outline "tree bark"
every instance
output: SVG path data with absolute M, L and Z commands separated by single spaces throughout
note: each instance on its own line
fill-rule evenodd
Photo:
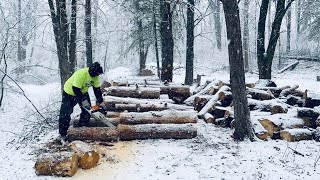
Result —
M 170 2 L 166 1 L 161 1 L 160 6 L 161 16 L 162 18 L 160 30 L 161 37 L 162 61 L 161 80 L 164 81 L 172 82 L 173 72 L 173 52 L 174 44 L 172 28 L 172 17 L 171 6 Z
M 244 58 L 244 65 L 245 71 L 248 71 L 249 69 L 249 37 L 249 10 L 250 0 L 245 0 L 244 3 L 244 25 L 243 40 Z
M 272 63 L 277 43 L 278 40 L 280 35 L 280 30 L 283 18 L 287 10 L 291 5 L 292 1 L 289 2 L 287 6 L 285 6 L 285 0 L 281 0 L 277 1 L 275 17 L 273 22 L 272 25 L 271 35 L 270 36 L 268 46 L 266 51 L 265 48 L 265 29 L 267 13 L 268 13 L 269 0 L 262 0 L 262 3 L 260 8 L 260 12 L 258 26 L 257 50 L 258 67 L 259 71 L 259 79 L 271 79 L 271 73 Z
M 109 88 L 108 89 L 107 94 L 112 96 L 125 97 L 137 98 L 154 99 L 159 99 L 160 97 L 160 89 L 158 88 L 146 88 L 122 87 L 111 87 Z
M 220 3 L 218 0 L 210 0 L 209 2 L 213 11 L 214 24 L 215 34 L 217 45 L 218 50 L 222 51 L 221 50 L 221 43 L 222 45 L 221 36 L 221 30 L 222 28 L 221 23 L 220 10 L 221 12 Z
M 159 58 L 158 43 L 157 27 L 156 15 L 155 6 L 155 0 L 153 2 L 153 27 L 155 42 L 155 51 L 156 55 L 157 69 L 157 74 L 159 78 L 161 77 L 160 72 L 160 62 Z
M 242 141 L 246 136 L 252 141 L 254 136 L 250 118 L 250 112 L 248 106 L 248 102 L 246 96 L 245 75 L 243 62 L 243 58 L 241 36 L 241 31 L 239 14 L 239 10 L 237 0 L 222 0 L 225 15 L 227 31 L 227 37 L 229 42 L 228 46 L 229 56 L 230 72 L 230 76 L 231 88 L 234 99 L 234 103 L 235 131 L 233 135 L 233 139 Z
M 290 54 L 291 48 L 291 9 L 288 9 L 287 14 L 287 37 L 286 52 L 288 54 Z
M 53 0 L 48 0 L 49 7 L 51 12 L 51 16 L 54 34 L 55 35 L 56 45 L 59 63 L 60 76 L 61 80 L 61 93 L 63 92 L 63 88 L 64 84 L 68 78 L 72 75 L 75 69 L 75 62 L 70 61 L 68 54 L 68 53 L 69 31 L 66 10 L 66 1 L 64 0 L 60 0 L 56 2 L 56 8 L 53 2 Z
M 71 26 L 70 35 L 69 52 L 69 57 L 72 68 L 76 66 L 76 46 L 77 28 L 77 0 L 72 0 L 71 3 L 71 20 L 70 18 Z
M 194 50 L 194 11 L 195 1 L 193 0 L 188 0 L 187 17 L 187 38 L 186 47 L 187 45 L 186 54 L 186 67 L 185 84 L 188 85 L 192 85 L 193 81 L 193 76 Z
M 91 26 L 91 0 L 86 0 L 85 3 L 85 19 L 84 23 L 86 38 L 85 37 L 86 47 L 86 51 L 87 65 L 88 67 L 92 65 L 93 61 L 92 52 L 92 43 Z

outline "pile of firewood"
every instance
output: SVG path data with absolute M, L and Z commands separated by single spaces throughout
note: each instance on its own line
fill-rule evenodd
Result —
M 35 164 L 36 175 L 45 175 L 66 176 L 73 176 L 77 172 L 78 168 L 87 169 L 94 167 L 98 164 L 100 157 L 99 153 L 90 145 L 82 141 L 72 141 L 68 146 L 68 151 L 59 152 L 51 153 L 46 153 L 39 156 Z
M 314 139 L 319 141 L 319 136 L 316 136 L 319 130 L 320 122 L 320 91 L 319 93 L 298 90 L 299 85 L 280 87 L 267 87 L 264 85 L 269 84 L 275 86 L 275 83 L 261 81 L 256 84 L 248 84 L 246 89 L 249 108 L 251 112 L 251 118 L 255 133 L 258 138 L 265 140 L 269 138 L 276 139 L 283 139 L 289 141 L 294 141 Z M 211 81 L 213 82 L 208 82 L 204 85 L 197 88 L 195 93 L 187 99 L 185 101 L 186 104 L 191 105 L 199 112 L 198 116 L 203 119 L 208 123 L 213 123 L 222 127 L 229 127 L 234 128 L 233 104 L 232 101 L 233 99 L 230 86 L 228 83 L 224 83 L 220 81 Z

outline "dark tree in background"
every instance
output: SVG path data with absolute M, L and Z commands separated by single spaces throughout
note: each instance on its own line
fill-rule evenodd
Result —
M 89 66 L 93 63 L 92 48 L 92 43 L 91 26 L 91 0 L 86 0 L 85 3 L 85 19 L 84 23 L 86 38 L 85 37 L 86 46 L 86 50 L 87 66 Z
M 266 51 L 265 46 L 265 31 L 266 21 L 270 0 L 262 0 L 262 2 L 260 8 L 260 12 L 258 26 L 257 49 L 257 54 L 259 74 L 259 79 L 271 79 L 271 73 L 272 63 L 277 43 L 278 40 L 280 35 L 280 30 L 282 22 L 283 19 L 286 13 L 286 12 L 291 5 L 294 0 L 290 0 L 285 6 L 286 2 L 285 0 L 278 0 L 277 2 L 275 16 L 272 26 L 271 34 L 269 39 L 269 43 Z
M 250 0 L 244 0 L 244 6 L 243 15 L 244 19 L 243 26 L 244 26 L 243 31 L 244 29 L 243 36 L 243 40 L 244 58 L 244 63 L 245 71 L 248 71 L 249 69 L 249 10 Z
M 243 57 L 242 47 L 241 32 L 240 22 L 239 11 L 237 0 L 221 0 L 223 6 L 226 22 L 228 45 L 229 58 L 230 72 L 230 79 L 232 92 L 234 99 L 234 106 L 235 130 L 233 135 L 233 139 L 242 141 L 247 137 L 251 140 L 253 140 L 254 136 L 252 127 L 250 119 L 250 112 L 248 106 L 248 101 L 246 97 L 245 77 Z
M 172 18 L 171 5 L 169 1 L 161 1 L 160 5 L 161 19 L 160 31 L 161 39 L 161 47 L 162 63 L 161 76 L 161 80 L 164 81 L 172 82 L 173 72 L 173 51 L 174 45 L 172 27 Z
M 61 80 L 61 94 L 63 91 L 63 86 L 65 82 L 73 73 L 75 69 L 75 61 L 70 61 L 76 59 L 74 58 L 70 58 L 76 55 L 74 54 L 69 54 L 68 52 L 68 48 L 69 50 L 68 43 L 70 46 L 75 46 L 75 41 L 73 42 L 69 40 L 76 37 L 74 37 L 70 38 L 69 29 L 69 25 L 67 17 L 66 8 L 66 0 L 56 0 L 55 4 L 53 0 L 48 0 L 49 7 L 51 12 L 51 16 L 53 28 L 56 44 L 57 51 L 59 63 L 60 76 Z M 76 20 L 71 22 L 71 27 L 75 27 Z M 71 34 L 71 36 L 76 36 L 76 34 Z M 71 1 L 75 4 L 72 5 L 75 5 L 76 1 Z M 77 16 L 73 13 L 73 17 Z
M 185 84 L 188 85 L 192 85 L 193 81 L 193 72 L 194 64 L 193 66 L 194 58 L 194 7 L 195 3 L 194 0 L 188 0 L 187 9 L 187 26 L 186 30 L 187 30 L 186 57 L 186 67 Z

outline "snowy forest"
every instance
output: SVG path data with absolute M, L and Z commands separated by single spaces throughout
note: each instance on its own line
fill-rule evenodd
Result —
M 320 173 L 320 1 L 314 0 L 47 0 L 0 0 L 0 135 L 3 139 L 0 143 L 0 179 L 57 179 L 63 177 L 70 179 L 306 179 L 319 179 Z M 89 85 L 78 87 L 79 81 L 75 78 L 87 78 Z

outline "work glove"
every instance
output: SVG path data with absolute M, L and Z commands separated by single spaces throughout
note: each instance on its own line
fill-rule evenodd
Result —
M 87 109 L 90 110 L 91 109 L 90 104 L 88 101 L 89 100 L 85 100 L 83 101 L 82 102 L 82 106 Z

